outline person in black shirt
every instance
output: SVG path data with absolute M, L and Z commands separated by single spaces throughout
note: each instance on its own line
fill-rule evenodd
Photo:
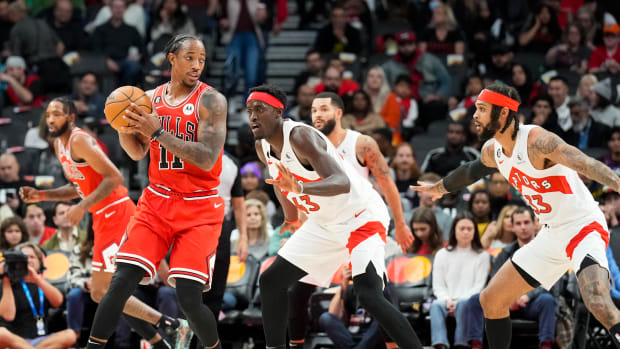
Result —
M 446 134 L 446 146 L 432 149 L 427 155 L 422 164 L 421 169 L 422 173 L 432 172 L 438 174 L 443 177 L 464 163 L 479 158 L 479 152 L 473 148 L 465 146 L 466 138 L 464 125 L 458 122 L 451 122 L 448 126 Z
M 4 263 L 0 264 L 0 272 L 2 276 L 2 290 L 0 298 L 0 347 L 22 348 L 47 347 L 69 348 L 77 341 L 77 336 L 73 330 L 65 330 L 54 333 L 48 333 L 46 329 L 46 322 L 47 310 L 51 307 L 59 307 L 63 302 L 63 296 L 61 292 L 43 278 L 42 273 L 42 265 L 43 253 L 34 243 L 26 242 L 16 246 L 16 250 L 20 251 L 27 256 L 29 273 L 22 281 L 12 284 L 4 271 Z
M 322 54 L 332 53 L 337 54 L 344 52 L 349 53 L 360 54 L 363 48 L 362 46 L 361 33 L 355 28 L 348 23 L 345 11 L 342 7 L 334 7 L 331 12 L 330 21 L 327 25 L 320 29 L 318 33 L 313 47 Z
M 54 4 L 51 9 L 43 11 L 47 12 L 44 17 L 46 21 L 55 32 L 64 45 L 64 53 L 86 49 L 88 40 L 85 32 L 81 23 L 81 16 L 78 10 L 74 9 L 72 2 L 69 0 L 57 0 Z

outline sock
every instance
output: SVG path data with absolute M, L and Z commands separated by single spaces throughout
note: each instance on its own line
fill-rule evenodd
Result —
M 303 340 L 290 341 L 289 344 L 289 349 L 303 349 L 305 340 L 301 339 Z
M 618 323 L 610 328 L 609 331 L 611 335 L 612 340 L 614 343 L 616 347 L 620 349 L 620 323 Z
M 87 349 L 102 349 L 105 347 L 106 343 L 107 342 L 102 342 L 92 338 L 89 338 L 87 344 Z
M 490 349 L 509 349 L 511 341 L 512 324 L 509 316 L 501 319 L 489 319 L 485 318 L 485 323 L 486 331 Z
M 162 316 L 158 322 L 157 321 L 156 327 L 162 329 L 167 336 L 170 336 L 174 334 L 175 330 L 179 327 L 180 323 L 178 319 L 162 314 Z

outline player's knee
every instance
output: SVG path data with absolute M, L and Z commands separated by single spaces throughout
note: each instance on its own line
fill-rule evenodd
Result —
M 485 289 L 481 291 L 479 298 L 480 304 L 482 308 L 484 313 L 486 314 L 495 310 L 500 306 L 497 298 L 492 295 L 488 290 L 488 288 L 485 288 Z
M 99 303 L 101 303 L 100 302 L 107 291 L 107 288 L 101 287 L 94 287 L 91 289 L 90 296 L 91 298 L 94 302 Z
M 176 291 L 177 299 L 179 306 L 184 313 L 191 312 L 201 308 L 202 302 L 202 292 L 203 284 L 195 281 L 181 278 L 176 278 Z

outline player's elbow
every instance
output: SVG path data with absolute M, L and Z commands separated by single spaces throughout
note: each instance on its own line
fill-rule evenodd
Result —
M 342 174 L 344 175 L 339 176 L 339 185 L 341 190 L 340 194 L 350 193 L 351 184 L 349 179 L 346 175 Z

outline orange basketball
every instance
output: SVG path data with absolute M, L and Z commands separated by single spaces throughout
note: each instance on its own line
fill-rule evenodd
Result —
M 116 89 L 107 97 L 104 111 L 106 118 L 112 127 L 117 130 L 121 127 L 128 126 L 128 122 L 123 117 L 125 109 L 133 103 L 142 108 L 145 112 L 150 113 L 152 112 L 152 105 L 150 99 L 142 89 L 132 86 L 123 86 Z

